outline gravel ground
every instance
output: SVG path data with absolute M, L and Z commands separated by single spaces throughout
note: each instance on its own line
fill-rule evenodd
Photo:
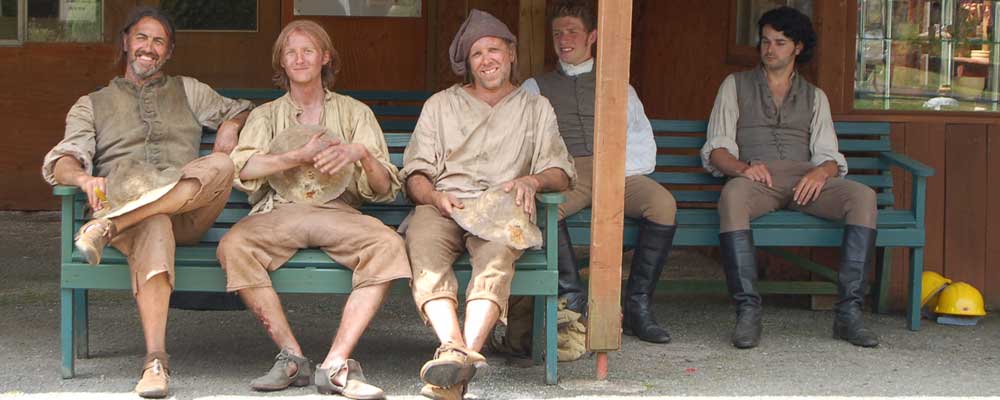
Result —
M 991 314 L 974 327 L 954 327 L 925 322 L 920 332 L 906 331 L 902 315 L 866 315 L 871 325 L 882 337 L 882 346 L 865 350 L 831 339 L 832 312 L 808 310 L 803 299 L 765 298 L 764 338 L 759 348 L 739 352 L 727 343 L 734 316 L 726 298 L 715 296 L 659 296 L 655 308 L 658 320 L 669 326 L 674 342 L 658 346 L 623 337 L 622 351 L 611 354 L 609 381 L 594 382 L 595 363 L 592 357 L 560 365 L 560 384 L 552 386 L 543 385 L 544 368 L 492 356 L 489 368 L 475 379 L 467 399 L 662 397 L 679 396 L 1000 396 L 1000 319 Z M 58 326 L 58 213 L 0 212 L 0 224 L 6 228 L 0 237 L 0 353 L 0 399 L 131 399 L 144 348 L 134 304 L 128 292 L 108 291 L 91 293 L 90 358 L 76 361 L 77 378 L 64 380 L 59 375 Z M 173 371 L 170 394 L 177 399 L 226 399 L 260 397 L 319 399 L 314 387 L 298 388 L 268 395 L 250 392 L 248 380 L 267 371 L 276 350 L 251 315 L 244 311 L 207 312 L 171 310 L 167 341 Z M 421 324 L 408 295 L 392 295 L 366 334 L 354 356 L 361 361 L 370 382 L 383 388 L 391 398 L 419 398 L 418 367 L 432 355 L 437 343 L 430 329 Z M 328 295 L 283 295 L 292 324 L 308 357 L 323 359 L 346 297 Z M 670 263 L 717 277 L 718 265 L 695 252 L 677 251 Z

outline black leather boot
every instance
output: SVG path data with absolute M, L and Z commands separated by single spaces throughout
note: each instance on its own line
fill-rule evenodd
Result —
M 761 318 L 762 312 L 760 295 L 756 292 L 755 285 L 758 277 L 757 272 L 756 253 L 751 230 L 746 230 L 721 233 L 719 237 L 723 268 L 726 276 L 727 288 L 737 308 L 737 319 L 732 338 L 733 345 L 738 348 L 744 349 L 756 347 L 759 343 L 762 329 Z
M 836 316 L 834 321 L 833 330 L 834 338 L 844 340 L 861 347 L 875 347 L 880 343 L 876 334 L 863 326 L 862 309 L 864 298 L 865 281 L 875 247 L 876 230 L 862 226 L 852 225 L 845 225 L 841 254 L 842 259 L 838 276 L 838 288 L 839 300 L 835 305 Z
M 565 221 L 558 221 L 558 297 L 566 299 L 566 308 L 584 315 L 587 308 L 587 289 L 583 287 L 580 277 L 576 257 L 567 226 Z
M 655 320 L 651 309 L 654 292 L 672 246 L 677 225 L 662 225 L 643 219 L 640 223 L 640 230 L 632 260 L 630 273 L 626 288 L 623 309 L 624 316 L 623 323 L 623 333 L 632 336 L 637 336 L 640 340 L 656 343 L 668 343 L 671 339 L 670 335 L 666 328 L 658 324 Z

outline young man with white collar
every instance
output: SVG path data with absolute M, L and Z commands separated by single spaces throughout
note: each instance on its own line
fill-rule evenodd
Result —
M 564 193 L 567 201 L 559 207 L 559 295 L 567 300 L 567 308 L 584 314 L 586 306 L 586 291 L 581 282 L 567 227 L 563 219 L 591 205 L 594 137 L 595 78 L 593 48 L 597 38 L 596 19 L 591 5 L 584 1 L 564 0 L 554 5 L 552 16 L 553 45 L 559 58 L 559 69 L 528 80 L 523 85 L 525 90 L 542 94 L 550 100 L 557 115 L 559 129 L 577 168 L 579 180 L 573 189 Z M 661 185 L 645 175 L 654 171 L 656 162 L 656 147 L 651 126 L 634 89 L 629 85 L 628 108 L 627 150 L 624 212 L 627 217 L 640 219 L 640 231 L 625 292 L 623 329 L 625 334 L 635 336 L 644 341 L 664 344 L 671 340 L 668 330 L 656 322 L 652 310 L 652 297 L 672 246 L 676 225 L 675 221 L 676 203 L 670 192 Z

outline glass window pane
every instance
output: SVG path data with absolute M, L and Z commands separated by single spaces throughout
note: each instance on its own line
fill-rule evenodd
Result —
M 0 40 L 17 40 L 18 38 L 17 32 L 18 26 L 17 0 L 0 0 Z
M 855 109 L 905 110 L 998 111 L 998 59 L 1000 48 L 996 33 L 1000 0 L 864 0 L 859 2 L 857 42 L 857 70 L 855 76 Z
M 102 29 L 103 21 L 101 0 L 32 0 L 28 2 L 27 41 L 38 42 L 97 42 L 102 40 Z

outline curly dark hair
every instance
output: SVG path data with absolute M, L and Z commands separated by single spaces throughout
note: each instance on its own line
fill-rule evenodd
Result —
M 588 33 L 591 32 L 597 28 L 597 21 L 595 8 L 593 2 L 586 0 L 558 0 L 551 7 L 549 13 L 549 26 L 556 19 L 563 17 L 575 17 L 580 19 Z
M 812 59 L 817 40 L 817 36 L 810 18 L 801 12 L 791 7 L 784 6 L 769 11 L 763 14 L 758 21 L 758 36 L 762 37 L 763 27 L 768 26 L 790 38 L 794 43 L 803 45 L 803 47 L 795 59 L 796 64 L 803 64 L 808 62 Z M 760 48 L 760 38 L 757 45 L 758 51 Z

